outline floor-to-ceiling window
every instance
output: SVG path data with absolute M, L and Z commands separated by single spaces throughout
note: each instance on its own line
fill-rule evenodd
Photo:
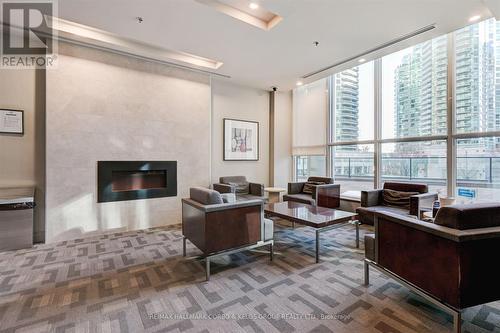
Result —
M 454 68 L 455 72 L 454 81 L 455 121 L 456 169 L 456 193 L 459 201 L 467 201 L 472 199 L 489 200 L 500 197 L 500 48 L 500 23 L 492 19 L 460 29 L 454 33 Z
M 341 72 L 332 76 L 329 81 L 330 111 L 330 126 L 329 147 L 331 163 L 330 173 L 341 186 L 344 191 L 349 190 L 372 189 L 374 182 L 374 90 L 374 63 L 370 62 Z
M 500 196 L 500 23 L 491 19 L 461 29 L 451 34 L 436 38 L 333 75 L 326 79 L 328 100 L 325 106 L 328 112 L 326 154 L 318 159 L 314 171 L 311 164 L 295 158 L 296 172 L 301 168 L 300 174 L 310 175 L 317 170 L 324 171 L 341 184 L 342 191 L 368 189 L 381 186 L 385 181 L 419 182 L 428 184 L 431 190 L 457 197 L 459 202 L 471 199 L 490 200 Z M 318 168 L 317 163 L 324 163 L 326 169 Z
M 305 181 L 311 176 L 326 176 L 327 173 L 326 168 L 326 155 L 300 155 L 298 156 L 294 156 L 295 172 L 295 179 L 300 182 Z
M 446 140 L 441 137 L 447 134 L 447 109 L 448 69 L 447 36 L 442 36 L 386 56 L 381 59 L 381 136 L 382 140 L 381 149 L 381 181 L 419 182 L 428 184 L 433 191 L 446 192 L 447 170 Z

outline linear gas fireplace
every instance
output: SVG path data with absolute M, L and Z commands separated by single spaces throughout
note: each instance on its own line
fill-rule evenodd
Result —
M 104 202 L 130 200 L 177 196 L 177 161 L 98 161 L 98 202 Z

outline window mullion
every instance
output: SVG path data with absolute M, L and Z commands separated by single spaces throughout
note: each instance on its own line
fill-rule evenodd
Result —
M 454 136 L 455 132 L 455 116 L 456 112 L 455 107 L 455 64 L 454 39 L 454 33 L 449 33 L 447 42 L 448 64 L 448 73 L 447 102 L 447 180 L 447 196 L 452 198 L 455 194 L 456 186 L 456 174 L 457 166 L 456 161 L 457 149 Z
M 375 111 L 374 120 L 374 137 L 375 141 L 374 150 L 374 188 L 381 188 L 381 166 L 382 162 L 381 149 L 382 129 L 381 131 L 382 119 L 382 59 L 378 59 L 374 61 L 374 113 Z

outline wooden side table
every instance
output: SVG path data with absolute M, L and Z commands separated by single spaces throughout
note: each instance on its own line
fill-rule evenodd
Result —
M 268 187 L 263 190 L 266 192 L 268 192 L 269 202 L 270 203 L 276 203 L 281 201 L 281 193 L 287 192 L 285 191 L 287 190 L 283 188 L 273 187 Z

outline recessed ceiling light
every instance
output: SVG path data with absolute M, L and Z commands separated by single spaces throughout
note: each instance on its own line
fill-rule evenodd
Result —
M 301 81 L 297 81 L 296 84 L 298 86 L 302 86 L 303 84 L 303 82 Z
M 469 22 L 473 22 L 478 21 L 481 17 L 480 15 L 477 15 L 473 16 L 469 18 Z
M 221 13 L 243 22 L 254 26 L 263 30 L 268 31 L 272 29 L 284 19 L 280 16 L 260 6 L 262 0 L 193 0 L 204 5 L 208 6 Z M 236 4 L 240 2 L 240 6 Z
M 358 60 L 359 63 L 363 63 L 367 60 L 364 58 L 362 58 Z

